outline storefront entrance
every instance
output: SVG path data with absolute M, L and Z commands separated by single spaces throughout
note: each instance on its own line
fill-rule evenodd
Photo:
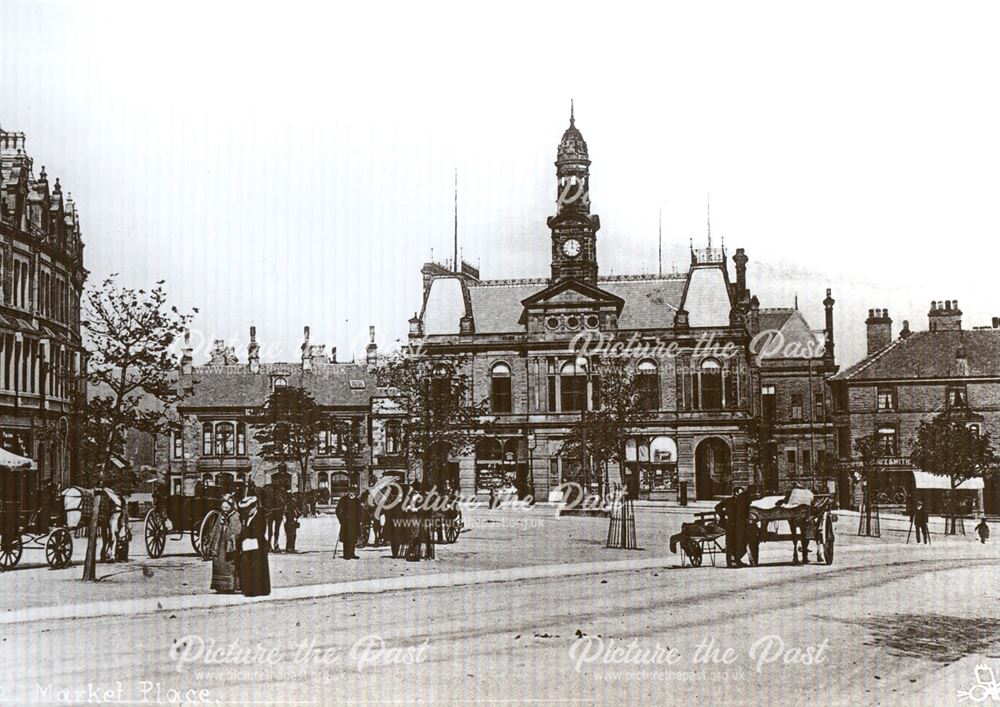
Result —
M 731 453 L 728 445 L 720 438 L 713 437 L 703 440 L 698 446 L 696 452 L 696 500 L 711 500 L 717 496 L 724 496 L 732 493 L 732 472 Z

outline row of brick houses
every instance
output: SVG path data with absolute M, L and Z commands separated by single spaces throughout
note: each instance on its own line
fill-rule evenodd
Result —
M 839 459 L 847 466 L 857 467 L 856 440 L 873 436 L 879 443 L 879 493 L 883 504 L 908 505 L 916 494 L 929 494 L 930 506 L 941 509 L 947 480 L 930 478 L 909 461 L 919 423 L 946 412 L 953 420 L 989 434 L 994 441 L 1000 439 L 1000 318 L 994 318 L 989 326 L 962 328 L 962 313 L 956 300 L 931 302 L 926 331 L 912 331 L 905 320 L 897 337 L 893 336 L 891 317 L 886 309 L 872 309 L 867 320 L 867 355 L 863 360 L 831 377 L 836 447 Z M 973 508 L 1000 514 L 1000 478 L 965 481 L 962 500 Z M 849 479 L 843 474 L 841 489 L 850 488 Z M 842 498 L 842 503 L 858 504 L 856 499 Z
M 44 166 L 35 174 L 33 160 L 25 150 L 25 134 L 0 130 L 0 359 L 0 445 L 10 451 L 36 460 L 40 482 L 52 481 L 57 487 L 70 483 L 76 462 L 73 453 L 71 399 L 85 362 L 80 334 L 80 298 L 87 272 L 83 265 L 84 249 L 76 207 L 70 194 L 64 194 L 58 177 L 51 186 Z

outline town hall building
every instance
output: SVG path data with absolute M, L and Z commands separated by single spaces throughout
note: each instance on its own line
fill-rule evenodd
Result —
M 812 483 L 820 477 L 819 465 L 832 445 L 825 380 L 837 370 L 833 358 L 833 300 L 826 291 L 827 329 L 813 332 L 797 310 L 764 310 L 747 286 L 747 253 L 740 247 L 731 257 L 723 247 L 692 248 L 688 271 L 679 274 L 602 276 L 597 242 L 602 220 L 591 211 L 588 145 L 572 117 L 557 149 L 556 170 L 559 197 L 555 214 L 549 218 L 551 270 L 546 278 L 498 280 L 481 279 L 479 269 L 461 261 L 449 266 L 433 262 L 423 265 L 423 303 L 410 322 L 410 346 L 424 356 L 458 356 L 467 361 L 474 398 L 488 400 L 492 423 L 472 450 L 446 450 L 447 467 L 442 474 L 465 493 L 481 493 L 508 482 L 531 491 L 540 500 L 565 482 L 585 480 L 580 460 L 564 454 L 564 441 L 599 403 L 597 373 L 600 354 L 582 355 L 574 343 L 581 334 L 632 342 L 649 353 L 629 361 L 638 374 L 648 420 L 627 444 L 624 479 L 633 494 L 641 498 L 675 498 L 683 482 L 692 498 L 707 499 L 731 493 L 734 486 L 758 483 L 777 492 L 799 476 Z M 807 344 L 808 358 L 786 359 L 781 351 L 760 361 L 752 350 L 757 334 L 770 328 Z M 614 465 L 608 474 L 611 484 L 622 478 Z M 757 443 L 763 433 L 776 442 L 770 446 Z

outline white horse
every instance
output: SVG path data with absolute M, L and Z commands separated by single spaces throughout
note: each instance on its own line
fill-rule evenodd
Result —
M 103 497 L 97 521 L 102 541 L 101 560 L 105 562 L 127 557 L 128 544 L 131 539 L 131 532 L 128 519 L 125 500 L 116 492 L 109 488 L 98 488 L 93 490 L 80 487 L 70 487 L 61 492 L 66 519 L 66 527 L 70 529 L 78 529 L 87 527 L 92 519 L 95 492 Z

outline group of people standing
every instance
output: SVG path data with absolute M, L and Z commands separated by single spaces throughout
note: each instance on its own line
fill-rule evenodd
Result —
M 215 524 L 211 540 L 212 562 L 211 589 L 221 593 L 241 593 L 245 596 L 261 596 L 270 594 L 270 580 L 268 558 L 269 545 L 266 536 L 265 519 L 259 508 L 259 501 L 256 495 L 247 495 L 237 504 L 234 495 L 228 494 L 221 500 L 221 520 Z
M 458 512 L 457 494 L 447 483 L 442 491 L 431 485 L 393 483 L 375 493 L 367 490 L 359 496 L 352 491 L 341 498 L 335 511 L 340 524 L 339 541 L 343 547 L 343 559 L 358 559 L 355 551 L 358 546 L 367 544 L 369 532 L 374 534 L 373 545 L 378 548 L 388 543 L 393 558 L 404 558 L 409 561 L 435 560 L 435 543 L 445 543 L 444 524 L 448 518 L 454 519 Z

